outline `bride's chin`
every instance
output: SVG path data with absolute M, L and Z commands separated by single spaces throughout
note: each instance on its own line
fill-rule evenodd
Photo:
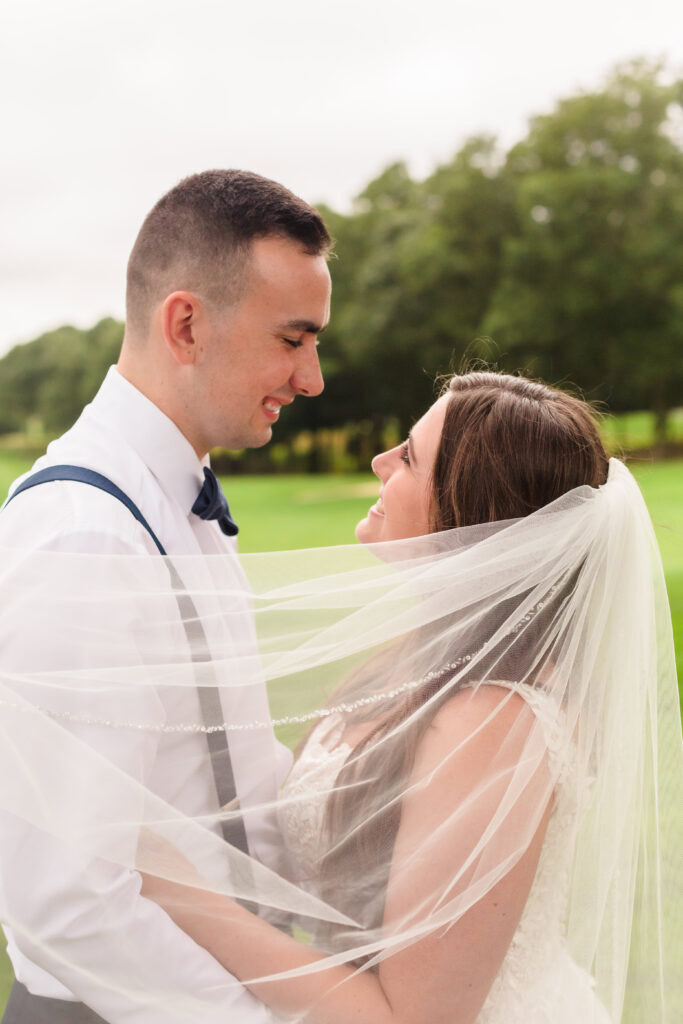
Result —
M 369 517 L 366 517 L 360 520 L 355 529 L 355 536 L 360 543 L 368 543 L 374 540 L 377 540 L 376 531 L 373 530 Z

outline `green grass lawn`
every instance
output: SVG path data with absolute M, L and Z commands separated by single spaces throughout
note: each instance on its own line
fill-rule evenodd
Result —
M 222 482 L 230 502 L 232 512 L 240 527 L 240 549 L 245 552 L 321 546 L 351 543 L 354 539 L 354 526 L 374 500 L 379 486 L 374 477 L 365 474 L 349 476 L 284 476 L 223 478 Z M 651 463 L 634 460 L 629 464 L 642 490 L 653 520 L 664 564 L 673 620 L 679 681 L 683 678 L 683 461 Z M 28 467 L 21 458 L 0 453 L 0 493 L 4 495 L 11 481 Z M 0 1012 L 4 1004 L 11 982 L 11 971 L 8 960 L 0 955 Z
M 653 413 L 648 411 L 639 411 L 617 415 L 606 415 L 601 422 L 601 428 L 605 444 L 612 448 L 635 449 L 649 447 L 653 443 L 655 418 Z M 683 409 L 675 409 L 670 414 L 668 426 L 668 441 L 676 443 L 683 443 Z

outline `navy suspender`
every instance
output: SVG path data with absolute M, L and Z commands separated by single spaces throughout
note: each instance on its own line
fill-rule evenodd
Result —
M 134 502 L 116 485 L 106 477 L 92 470 L 72 465 L 57 465 L 39 471 L 24 480 L 13 492 L 4 507 L 19 494 L 37 485 L 54 481 L 73 481 L 91 485 L 106 492 L 121 502 L 149 534 L 160 554 L 165 556 L 166 552 L 158 538 Z M 236 799 L 236 788 L 230 753 L 225 729 L 206 732 L 219 806 L 225 806 Z M 205 660 L 195 652 L 208 649 L 203 628 L 190 595 L 182 593 L 184 587 L 174 567 L 169 562 L 168 566 L 174 589 L 178 590 L 177 602 L 194 661 Z M 222 712 L 218 688 L 202 686 L 198 688 L 199 701 L 205 726 L 209 727 L 221 724 Z M 248 843 L 243 820 L 239 814 L 232 821 L 222 820 L 221 824 L 222 834 L 227 842 L 248 854 Z
M 141 524 L 151 537 L 161 555 L 166 555 L 164 548 L 148 523 L 134 502 L 116 485 L 106 477 L 92 470 L 81 467 L 66 465 L 57 465 L 39 471 L 24 480 L 13 492 L 7 500 L 6 504 L 13 500 L 17 495 L 30 488 L 43 483 L 55 481 L 73 481 L 91 485 L 108 493 L 124 504 L 136 520 Z

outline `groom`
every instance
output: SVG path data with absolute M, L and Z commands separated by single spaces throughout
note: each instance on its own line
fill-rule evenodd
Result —
M 332 242 L 318 213 L 280 185 L 249 172 L 218 170 L 190 176 L 165 195 L 148 214 L 134 245 L 128 265 L 126 330 L 118 367 L 112 367 L 94 400 L 66 434 L 52 444 L 30 473 L 58 465 L 84 467 L 118 487 L 120 496 L 74 479 L 45 482 L 13 495 L 0 513 L 0 546 L 86 552 L 157 554 L 160 546 L 170 555 L 233 552 L 236 527 L 210 473 L 207 454 L 214 445 L 234 449 L 266 445 L 282 408 L 299 396 L 318 396 L 323 388 L 316 339 L 329 320 L 330 282 L 326 259 Z M 77 855 L 48 837 L 29 836 L 9 827 L 0 838 L 0 869 L 12 919 L 21 926 L 8 932 L 8 949 L 17 978 L 2 1024 L 85 1024 L 102 1020 L 116 1024 L 160 1024 L 164 1017 L 159 1005 L 147 1010 L 128 993 L 163 992 L 168 1005 L 201 1004 L 201 1024 L 261 1024 L 269 1019 L 263 1007 L 154 905 L 140 897 L 137 873 L 77 860 Z M 119 733 L 104 739 L 112 762 L 170 803 L 179 798 L 188 814 L 210 816 L 226 798 L 207 766 L 205 778 L 182 778 L 182 764 L 208 763 L 196 747 L 206 735 L 185 736 L 187 758 L 171 756 L 161 735 L 151 758 Z M 248 758 L 232 739 L 224 753 L 233 782 L 232 794 L 244 806 L 271 803 L 288 765 L 288 753 L 264 730 L 250 738 Z M 273 866 L 279 854 L 277 832 L 272 819 L 249 814 L 244 841 L 252 855 Z M 135 975 L 124 987 L 97 985 L 98 965 L 107 963 L 112 978 Z M 120 498 L 121 493 L 141 512 L 149 530 L 136 519 Z M 98 895 L 107 889 L 106 918 Z M 109 872 L 98 893 L 98 871 Z M 102 738 L 87 740 L 101 749 Z

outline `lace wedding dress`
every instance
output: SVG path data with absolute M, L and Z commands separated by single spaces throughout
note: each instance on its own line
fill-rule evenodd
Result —
M 571 786 L 572 763 L 561 764 L 555 800 L 532 888 L 523 913 L 504 960 L 477 1020 L 478 1024 L 609 1024 L 610 1017 L 594 992 L 592 977 L 574 962 L 563 939 L 563 925 L 569 886 L 569 860 L 572 848 L 567 836 L 572 832 L 578 811 Z M 340 715 L 332 715 L 322 721 L 310 736 L 282 791 L 279 808 L 280 825 L 293 862 L 297 866 L 302 882 L 315 877 L 325 810 L 325 797 L 352 748 L 341 740 L 345 724 Z M 496 681 L 495 685 L 515 690 L 526 700 L 542 724 L 550 757 L 560 757 L 562 724 L 548 695 L 529 686 Z

